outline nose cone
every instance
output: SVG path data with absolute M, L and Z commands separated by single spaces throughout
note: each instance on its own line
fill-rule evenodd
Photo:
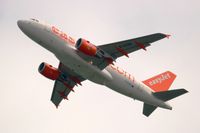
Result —
M 18 27 L 25 33 L 27 29 L 28 23 L 28 21 L 26 20 L 18 20 L 17 23 Z
M 21 29 L 23 25 L 23 20 L 18 20 L 17 23 L 18 27 Z
M 40 31 L 39 32 L 38 24 L 37 26 L 35 22 L 34 24 L 31 20 L 18 20 L 17 23 L 18 26 L 22 32 L 32 39 L 34 39 Z

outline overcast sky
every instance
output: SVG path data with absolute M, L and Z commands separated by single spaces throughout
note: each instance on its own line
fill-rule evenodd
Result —
M 47 0 L 43 1 L 39 0 L 0 0 L 0 60 L 1 64 L 0 75 L 0 132 L 3 133 L 106 133 L 166 133 L 177 133 L 200 132 L 200 109 L 199 99 L 200 92 L 199 81 L 200 69 L 200 1 L 198 0 L 106 0 L 87 0 L 83 1 L 73 0 L 53 1 Z M 186 94 L 171 101 L 170 102 L 173 107 L 172 111 L 162 109 L 158 109 L 148 118 L 142 115 L 142 103 L 119 94 L 103 86 L 98 85 L 88 81 L 83 82 L 83 86 L 75 88 L 75 93 L 70 93 L 69 97 L 69 101 L 63 101 L 58 109 L 49 101 L 54 83 L 40 75 L 37 70 L 40 63 L 44 61 L 56 66 L 59 62 L 54 55 L 38 45 L 23 34 L 18 27 L 16 23 L 18 19 L 28 19 L 30 18 L 36 18 L 57 26 L 68 34 L 76 38 L 82 37 L 97 45 L 128 39 L 158 32 L 167 33 L 173 36 L 169 39 L 164 39 L 155 43 L 150 47 L 148 47 L 147 52 L 141 50 L 134 53 L 130 54 L 130 58 L 123 57 L 117 60 L 116 64 L 140 80 L 144 80 L 159 73 L 169 70 L 177 74 L 177 78 L 170 89 L 183 88 L 187 89 L 190 93 Z

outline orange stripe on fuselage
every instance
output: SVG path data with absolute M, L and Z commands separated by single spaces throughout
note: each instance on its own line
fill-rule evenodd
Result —
M 52 26 L 51 29 L 53 33 L 68 43 L 73 46 L 75 45 L 75 40 L 71 37 L 66 34 L 54 26 Z
M 130 80 L 134 82 L 135 80 L 134 81 L 135 78 L 133 76 L 122 69 L 114 65 L 111 64 L 109 65 L 111 68 L 112 69 L 121 75 L 122 75 Z

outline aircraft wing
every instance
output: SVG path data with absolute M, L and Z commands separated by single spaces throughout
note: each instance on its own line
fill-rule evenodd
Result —
M 146 50 L 146 47 L 150 46 L 150 44 L 161 39 L 165 38 L 165 37 L 169 38 L 170 35 L 168 35 L 160 33 L 155 33 L 157 34 L 153 34 L 137 38 L 127 40 L 113 43 L 102 45 L 99 46 L 99 48 L 100 48 L 109 54 L 115 59 L 117 59 L 119 57 L 124 56 L 124 55 L 128 57 L 128 54 L 135 51 L 142 49 Z
M 63 81 L 57 80 L 55 81 L 53 91 L 51 97 L 51 101 L 56 105 L 54 106 L 58 107 L 60 103 L 63 99 L 68 99 L 67 97 L 71 91 L 73 91 L 74 86 L 78 84 L 82 85 L 81 84 L 81 82 L 85 80 L 85 79 L 80 76 L 72 71 L 67 67 L 65 66 L 61 63 L 60 62 L 58 69 L 59 70 L 64 74 L 62 76 L 64 80 Z

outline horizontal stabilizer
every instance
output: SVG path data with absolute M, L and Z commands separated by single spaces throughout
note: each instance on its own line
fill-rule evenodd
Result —
M 158 92 L 153 93 L 154 96 L 161 100 L 165 102 L 166 101 L 170 100 L 184 94 L 188 92 L 187 90 L 183 89 L 178 89 L 174 90 L 170 90 L 166 91 Z M 144 103 L 143 110 L 143 114 L 148 117 L 157 107 L 155 106 Z
M 144 103 L 143 108 L 143 114 L 148 117 L 157 107 L 155 106 Z
M 188 92 L 187 90 L 183 89 L 178 89 L 174 90 L 170 90 L 161 92 L 156 92 L 152 94 L 158 98 L 163 101 L 167 101 L 177 97 L 184 94 Z

